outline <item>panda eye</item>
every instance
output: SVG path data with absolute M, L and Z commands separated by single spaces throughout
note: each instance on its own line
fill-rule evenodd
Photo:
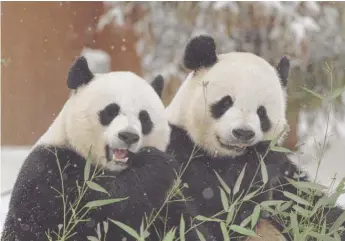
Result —
M 222 99 L 215 103 L 211 105 L 211 110 L 212 116 L 216 119 L 220 118 L 233 104 L 233 100 L 232 100 L 231 96 L 226 96 L 222 98 Z
M 118 104 L 112 103 L 107 106 L 102 110 L 99 113 L 99 117 L 100 123 L 104 126 L 105 126 L 109 125 L 112 121 L 118 114 L 120 110 L 120 108 Z
M 139 119 L 141 123 L 142 127 L 142 133 L 145 135 L 149 134 L 153 128 L 153 124 L 151 120 L 150 116 L 146 110 L 141 110 L 139 114 Z
M 259 117 L 260 121 L 261 130 L 264 132 L 266 132 L 270 129 L 271 125 L 270 119 L 269 118 L 267 114 L 266 108 L 264 106 L 260 106 L 257 110 L 257 113 Z
M 257 110 L 257 115 L 258 113 L 259 117 L 263 117 L 267 115 L 266 110 L 267 109 L 263 106 L 260 106 Z

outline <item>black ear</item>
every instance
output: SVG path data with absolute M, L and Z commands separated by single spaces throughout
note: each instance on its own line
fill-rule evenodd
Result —
M 184 54 L 184 64 L 186 68 L 193 70 L 198 70 L 199 68 L 206 67 L 210 67 L 216 63 L 217 62 L 216 47 L 213 37 L 201 35 L 192 39 L 187 45 Z
M 151 83 L 151 85 L 156 92 L 160 98 L 161 98 L 164 85 L 164 80 L 162 76 L 163 75 L 159 75 L 154 78 L 154 79 Z
M 94 76 L 90 70 L 88 66 L 88 64 L 86 58 L 82 56 L 79 56 L 75 61 L 69 71 L 68 75 L 67 84 L 68 88 L 75 90 L 79 88 L 79 87 L 88 83 L 92 80 Z
M 290 63 L 289 59 L 285 56 L 283 56 L 280 61 L 276 67 L 277 72 L 280 78 L 281 83 L 283 87 L 285 87 L 287 86 L 288 78 L 290 67 Z

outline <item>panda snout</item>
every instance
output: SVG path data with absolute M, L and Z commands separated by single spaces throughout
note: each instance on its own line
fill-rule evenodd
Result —
M 232 135 L 237 139 L 240 141 L 248 142 L 254 138 L 255 136 L 255 132 L 250 129 L 246 128 L 237 128 L 232 130 Z
M 118 138 L 122 141 L 129 146 L 138 142 L 140 138 L 141 137 L 137 134 L 133 132 L 127 131 L 122 131 L 118 133 Z

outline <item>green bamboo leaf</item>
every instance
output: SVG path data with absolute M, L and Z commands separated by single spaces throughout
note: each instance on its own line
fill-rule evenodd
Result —
M 275 138 L 270 141 L 269 147 L 270 149 L 275 146 L 277 145 L 275 144 L 277 144 L 280 137 L 279 136 L 275 136 Z
M 231 231 L 232 229 L 233 231 L 246 236 L 258 237 L 258 235 L 253 231 L 237 225 L 231 225 L 230 227 Z
M 300 234 L 299 231 L 299 227 L 297 219 L 297 217 L 296 213 L 292 212 L 290 214 L 290 219 L 292 230 L 294 235 L 294 239 L 292 240 L 298 240 L 299 234 Z
M 221 184 L 224 190 L 229 194 L 231 193 L 231 189 L 229 187 L 219 175 L 214 169 L 214 173 L 215 172 L 217 178 Z
M 240 224 L 241 227 L 245 227 L 246 226 L 251 222 L 252 216 L 253 215 L 250 215 L 244 219 Z
M 334 91 L 328 96 L 328 100 L 330 100 L 330 101 L 335 99 L 341 95 L 345 90 L 345 86 L 340 88 L 339 88 Z
M 144 233 L 144 219 L 142 219 L 140 227 L 140 236 L 143 237 Z
M 311 206 L 310 205 L 310 203 L 306 200 L 305 200 L 298 196 L 294 194 L 284 191 L 283 193 L 284 195 L 285 196 L 290 199 L 294 201 L 303 205 Z
M 91 181 L 86 181 L 87 184 L 90 189 L 101 192 L 108 194 L 110 197 L 110 194 L 102 187 L 98 184 Z
M 100 241 L 98 238 L 91 236 L 87 236 L 88 241 Z
M 130 235 L 137 240 L 140 240 L 140 237 L 138 233 L 132 228 L 125 224 L 121 222 L 110 219 L 108 219 L 112 222 L 126 232 Z
M 220 225 L 223 237 L 223 240 L 226 241 L 230 241 L 230 238 L 225 224 L 223 223 L 225 222 L 221 222 Z
M 341 192 L 344 191 L 345 183 L 345 178 L 342 178 L 342 179 L 337 186 L 336 189 L 337 192 Z
M 261 208 L 260 210 L 260 205 L 258 205 L 260 204 L 256 205 L 253 212 L 251 216 L 251 228 L 253 229 L 255 227 L 260 216 L 260 214 Z
M 91 146 L 88 153 L 88 155 L 84 169 L 84 180 L 86 181 L 88 180 L 90 175 L 91 161 Z
M 249 200 L 256 195 L 257 192 L 261 190 L 259 189 L 256 190 L 250 193 L 243 197 L 242 201 L 245 202 L 243 201 L 248 201 Z
M 228 212 L 226 220 L 226 224 L 229 225 L 233 218 L 234 214 L 235 207 L 235 203 L 233 203 L 230 207 L 228 211 Z
M 337 219 L 333 224 L 331 228 L 330 227 L 330 232 L 336 231 L 340 226 L 344 225 L 345 221 L 345 210 Z
M 163 240 L 164 241 L 173 241 L 173 240 L 175 237 L 176 228 L 172 228 L 165 236 Z
M 104 233 L 107 234 L 109 227 L 108 229 L 109 224 L 108 226 L 108 221 L 103 221 L 103 225 Z
M 311 94 L 321 100 L 325 99 L 324 98 L 323 96 L 315 92 L 304 87 L 299 87 L 302 89 L 310 94 Z
M 309 189 L 318 191 L 322 192 L 324 190 L 328 189 L 327 187 L 320 184 L 316 183 L 301 181 L 296 181 L 292 179 L 286 178 L 289 182 L 297 188 L 300 189 L 308 188 Z
M 336 241 L 341 241 L 341 238 L 339 234 L 338 233 L 334 233 L 334 237 Z
M 224 221 L 216 218 L 210 218 L 200 215 L 198 215 L 194 218 L 200 221 L 213 222 L 221 222 Z
M 292 203 L 292 201 L 287 201 L 289 202 L 286 202 L 280 206 L 278 210 L 280 211 L 278 212 L 283 212 L 289 208 L 291 207 Z
M 185 241 L 185 223 L 184 219 L 183 214 L 181 214 L 180 223 L 180 230 L 179 228 L 180 239 L 181 241 Z
M 197 229 L 196 230 L 197 234 L 200 241 L 206 241 L 206 240 L 202 233 Z
M 327 226 L 327 221 L 328 220 L 324 219 L 321 231 L 321 234 L 326 234 Z
M 275 206 L 279 206 L 285 203 L 287 201 L 273 200 L 270 200 L 266 201 L 261 202 L 260 206 L 261 205 L 263 207 Z
M 308 235 L 312 237 L 317 238 L 318 241 L 336 241 L 336 239 L 326 234 L 327 235 L 317 233 L 313 231 L 309 232 Z
M 86 204 L 85 207 L 93 208 L 115 203 L 128 199 L 128 197 L 126 198 L 109 199 L 101 200 L 91 201 Z
M 261 173 L 263 182 L 265 185 L 268 181 L 268 175 L 266 166 L 262 157 L 260 159 L 261 169 Z
M 100 223 L 98 223 L 97 226 L 97 231 L 96 229 L 97 233 L 97 236 L 100 241 L 101 237 L 101 232 L 100 227 Z
M 224 193 L 223 189 L 220 188 L 221 197 L 222 207 L 223 205 L 223 210 L 227 211 L 229 207 L 229 202 L 225 192 Z
M 246 167 L 246 163 L 242 170 L 236 181 L 233 192 L 234 195 L 239 191 L 240 187 L 241 184 L 243 179 Z
M 311 215 L 311 211 L 303 209 L 303 208 L 297 205 L 294 205 L 293 208 L 294 209 L 303 216 L 307 218 L 309 218 Z
M 293 153 L 292 151 L 286 148 L 278 146 L 274 146 L 270 148 L 272 149 L 271 150 L 276 152 L 287 153 Z

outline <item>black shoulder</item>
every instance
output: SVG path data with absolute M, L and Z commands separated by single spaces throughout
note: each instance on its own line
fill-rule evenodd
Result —
M 78 164 L 83 162 L 83 158 L 73 151 L 59 147 L 49 146 L 37 146 L 29 154 L 21 167 L 11 194 L 9 208 L 4 227 L 4 235 L 11 240 L 16 238 L 20 240 L 44 240 L 46 237 L 44 227 L 55 229 L 60 222 L 63 214 L 61 202 L 57 190 L 61 190 L 61 180 L 65 179 L 67 186 L 70 179 L 75 184 L 75 173 L 81 173 Z M 71 173 L 62 171 L 66 165 L 70 165 Z M 45 222 L 49 219 L 49 223 Z

